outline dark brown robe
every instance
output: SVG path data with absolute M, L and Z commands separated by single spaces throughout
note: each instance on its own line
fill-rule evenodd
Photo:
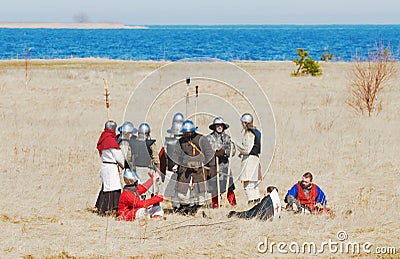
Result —
M 190 177 L 192 177 L 194 188 L 198 188 L 198 191 L 205 192 L 206 185 L 205 180 L 211 176 L 216 175 L 216 169 L 214 157 L 214 151 L 206 137 L 198 133 L 194 132 L 192 136 L 188 139 L 182 136 L 179 140 L 179 145 L 176 146 L 173 158 L 178 164 L 178 191 L 182 193 L 186 192 L 190 182 Z

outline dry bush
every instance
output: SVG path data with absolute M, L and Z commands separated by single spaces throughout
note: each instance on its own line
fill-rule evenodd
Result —
M 369 117 L 373 112 L 379 112 L 382 108 L 382 100 L 379 100 L 380 93 L 383 91 L 384 87 L 395 73 L 395 62 L 392 56 L 389 46 L 386 46 L 381 42 L 376 45 L 374 50 L 368 52 L 367 58 L 363 58 L 357 55 L 352 72 L 352 76 L 350 88 L 351 90 L 351 95 L 347 102 L 353 109 L 362 114 L 367 113 Z

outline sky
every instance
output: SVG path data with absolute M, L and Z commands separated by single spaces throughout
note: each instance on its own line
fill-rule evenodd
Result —
M 80 21 L 97 22 L 116 22 L 128 25 L 182 25 L 187 24 L 191 25 L 248 24 L 400 24 L 400 0 L 332 0 L 328 1 L 320 0 L 237 0 L 140 0 L 17 0 L 1 0 L 5 2 L 0 9 L 0 22 L 76 22 Z

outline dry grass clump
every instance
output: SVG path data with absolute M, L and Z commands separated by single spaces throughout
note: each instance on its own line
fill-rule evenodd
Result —
M 331 119 L 327 121 L 323 121 L 317 120 L 315 123 L 315 128 L 316 132 L 320 133 L 325 132 L 327 132 L 331 130 L 334 124 L 334 120 L 332 119 Z
M 11 216 L 6 214 L 2 214 L 0 217 L 0 220 L 4 222 L 7 222 L 15 224 L 31 222 L 38 222 L 51 223 L 55 223 L 59 221 L 59 218 L 55 216 L 51 217 L 44 217 L 36 215 L 33 216 L 28 218 L 29 217 L 23 217 L 15 216 L 17 215 Z
M 63 251 L 56 255 L 45 255 L 41 257 L 36 257 L 30 254 L 26 255 L 23 256 L 24 259 L 33 259 L 37 258 L 46 259 L 102 259 L 106 258 L 105 256 L 101 255 L 83 256 L 85 257 L 79 256 L 73 256 L 68 253 L 69 252 Z

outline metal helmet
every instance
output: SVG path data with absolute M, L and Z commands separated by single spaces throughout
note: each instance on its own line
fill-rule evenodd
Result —
M 178 135 L 184 121 L 184 115 L 181 113 L 176 113 L 173 117 L 171 128 L 167 130 L 167 133 L 171 134 Z
M 181 133 L 179 133 L 182 127 L 182 123 L 174 122 L 173 122 L 170 129 L 167 130 L 167 133 L 175 135 L 179 135 Z
M 117 123 L 114 121 L 110 120 L 106 122 L 105 125 L 105 129 L 110 129 L 115 131 L 117 127 Z
M 182 125 L 182 127 L 180 131 L 182 133 L 188 132 L 192 132 L 196 131 L 198 127 L 196 127 L 194 123 L 192 122 L 194 121 L 189 120 L 185 120 Z
M 123 140 L 124 139 L 130 139 L 130 138 L 133 134 L 137 132 L 137 131 L 136 127 L 135 129 L 133 123 L 126 121 L 119 127 L 119 131 L 121 132 Z
M 229 124 L 226 123 L 222 117 L 216 117 L 213 121 L 213 123 L 209 125 L 209 129 L 211 130 L 215 130 L 216 129 L 216 125 L 222 124 L 225 131 L 228 127 L 229 129 Z
M 121 134 L 123 126 L 127 123 L 125 122 L 117 128 L 118 132 L 120 132 Z
M 241 116 L 240 120 L 241 122 L 245 122 L 251 124 L 253 123 L 253 116 L 249 113 L 245 113 Z
M 150 134 L 151 129 L 149 124 L 145 123 L 141 123 L 138 128 L 138 140 L 144 140 L 148 138 Z
M 139 178 L 135 170 L 131 169 L 127 169 L 124 173 L 123 176 L 126 182 L 126 180 L 132 184 L 139 181 Z
M 184 115 L 181 113 L 180 112 L 176 113 L 173 117 L 173 121 L 171 122 L 175 123 L 173 122 L 183 123 L 185 119 L 184 120 Z
M 133 123 L 129 122 L 131 121 L 126 121 L 126 123 L 125 121 L 121 127 L 121 132 L 124 133 L 136 133 L 137 131 L 136 127 L 135 129 Z

